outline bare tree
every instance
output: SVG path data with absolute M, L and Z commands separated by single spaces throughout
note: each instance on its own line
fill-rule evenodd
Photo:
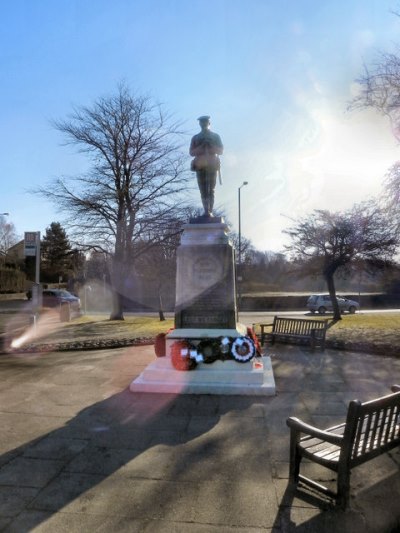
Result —
M 350 108 L 357 109 L 373 108 L 390 119 L 394 135 L 400 139 L 400 57 L 393 53 L 381 53 L 374 65 L 370 68 L 364 65 L 364 73 L 356 81 L 359 86 L 359 92 L 350 104 Z
M 389 170 L 385 178 L 384 185 L 384 191 L 382 199 L 384 208 L 386 209 L 391 220 L 398 232 L 400 233 L 400 162 L 396 162 Z
M 335 320 L 340 320 L 340 312 L 336 298 L 335 275 L 338 271 L 353 264 L 358 266 L 362 263 L 367 268 L 377 268 L 382 267 L 390 263 L 396 251 L 398 239 L 387 219 L 386 213 L 372 202 L 355 205 L 351 210 L 341 213 L 334 213 L 324 210 L 316 210 L 311 214 L 295 222 L 292 227 L 285 231 L 290 237 L 292 242 L 287 248 L 291 253 L 293 259 L 299 262 L 302 271 L 308 274 L 322 274 L 327 284 L 333 307 Z
M 400 140 L 400 57 L 399 52 L 395 53 L 389 53 L 381 52 L 374 63 L 371 67 L 364 66 L 364 73 L 356 80 L 359 86 L 359 92 L 350 104 L 350 109 L 362 109 L 371 108 L 388 117 L 391 124 L 392 131 L 397 140 Z M 384 184 L 383 202 L 385 206 L 399 229 L 400 227 L 400 211 L 399 207 L 400 193 L 400 164 L 397 162 L 389 171 Z M 399 17 L 399 12 L 393 14 Z
M 177 251 L 180 241 L 180 235 L 183 230 L 184 219 L 175 219 L 176 230 L 173 234 L 169 231 L 165 234 L 165 238 L 158 243 L 149 249 L 145 239 L 141 245 L 148 249 L 138 258 L 137 265 L 137 270 L 145 278 L 151 281 L 157 293 L 158 301 L 158 309 L 160 321 L 165 321 L 163 298 L 163 292 L 167 289 L 173 287 L 176 275 L 176 259 Z M 147 235 L 148 240 L 153 240 L 151 235 Z
M 8 251 L 12 246 L 18 242 L 18 236 L 14 225 L 12 222 L 8 222 L 4 216 L 0 215 L 0 254 L 3 258 L 5 260 Z
M 138 254 L 143 253 L 142 237 L 151 233 L 152 239 L 146 243 L 148 247 L 164 239 L 166 234 L 176 232 L 174 222 L 180 204 L 178 195 L 184 191 L 187 177 L 185 170 L 186 160 L 180 151 L 180 126 L 148 97 L 132 95 L 125 85 L 120 85 L 115 95 L 96 100 L 92 106 L 76 108 L 67 120 L 56 121 L 54 125 L 66 138 L 66 144 L 78 145 L 79 151 L 87 155 L 91 164 L 88 174 L 70 179 L 58 178 L 49 187 L 41 188 L 35 192 L 56 203 L 66 214 L 71 237 L 75 237 L 88 248 L 108 253 L 112 256 L 112 283 L 114 291 L 114 304 L 110 319 L 123 319 L 122 298 L 125 280 Z
M 254 251 L 255 253 L 255 248 L 250 239 L 247 238 L 241 235 L 240 243 L 241 251 L 241 260 L 243 265 L 251 263 L 252 258 Z M 234 231 L 229 231 L 229 237 L 235 249 L 237 258 L 238 260 L 239 248 L 239 237 L 238 233 Z

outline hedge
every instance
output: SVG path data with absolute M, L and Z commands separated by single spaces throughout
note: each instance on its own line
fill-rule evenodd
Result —
M 25 287 L 26 275 L 21 271 L 9 268 L 0 267 L 0 293 L 10 293 L 25 292 Z

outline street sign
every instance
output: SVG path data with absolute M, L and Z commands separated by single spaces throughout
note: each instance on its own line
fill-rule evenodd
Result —
M 24 237 L 24 253 L 25 257 L 32 256 L 36 256 L 37 250 L 37 232 L 25 232 Z

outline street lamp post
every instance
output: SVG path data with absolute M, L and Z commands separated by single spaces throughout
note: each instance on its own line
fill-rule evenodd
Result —
M 241 246 L 241 188 L 244 186 L 248 185 L 248 181 L 244 181 L 240 187 L 238 189 L 238 274 L 237 278 L 238 286 L 238 298 L 239 302 L 238 303 L 240 302 L 241 292 L 240 288 L 241 278 L 241 251 L 242 253 Z

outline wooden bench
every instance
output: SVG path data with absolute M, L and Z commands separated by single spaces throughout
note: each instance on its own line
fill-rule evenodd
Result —
M 345 509 L 348 504 L 350 492 L 350 477 L 351 469 L 379 455 L 392 449 L 400 444 L 400 386 L 395 386 L 391 389 L 397 392 L 378 399 L 362 403 L 358 400 L 350 401 L 348 409 L 346 422 L 322 431 L 295 418 L 291 417 L 287 419 L 287 425 L 291 428 L 290 443 L 290 461 L 289 482 L 294 483 L 302 483 L 334 499 L 337 505 Z M 337 473 L 337 489 L 334 493 L 326 487 L 300 474 L 300 464 L 303 457 L 319 464 Z
M 328 323 L 328 320 L 303 319 L 297 318 L 292 318 L 275 316 L 272 324 L 260 324 L 261 332 L 261 344 L 263 345 L 267 335 L 270 335 L 272 339 L 272 345 L 277 340 L 292 340 L 305 341 L 310 344 L 313 349 L 319 344 L 323 349 L 325 346 L 325 340 Z M 272 331 L 269 333 L 265 332 L 266 328 L 272 326 Z

